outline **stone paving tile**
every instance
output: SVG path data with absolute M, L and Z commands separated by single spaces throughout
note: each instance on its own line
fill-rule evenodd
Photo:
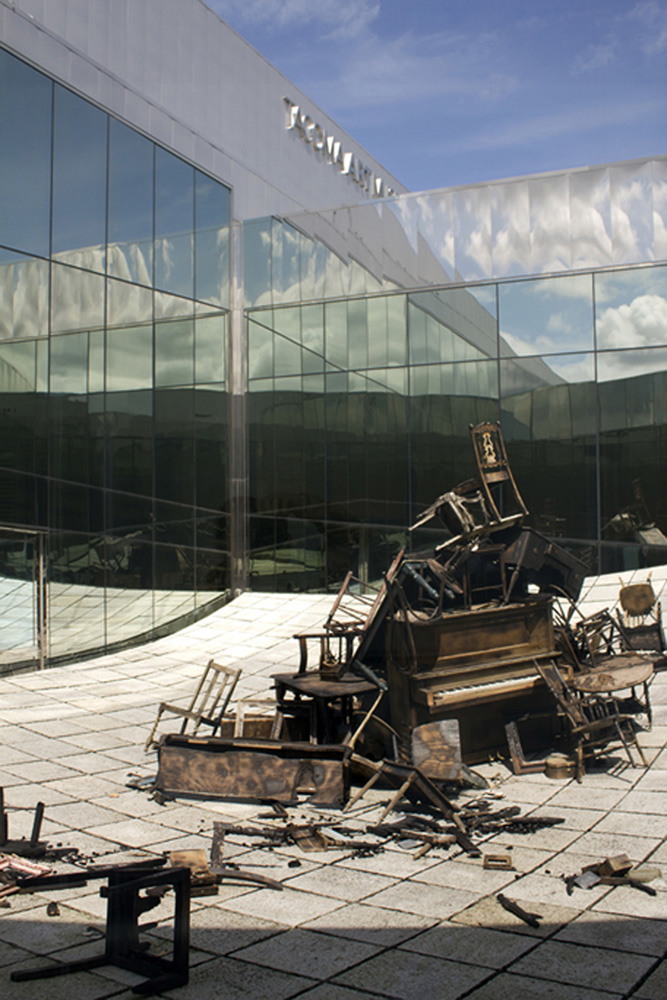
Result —
M 619 808 L 610 812 L 595 825 L 594 832 L 609 832 L 647 838 L 661 838 L 665 836 L 666 825 L 664 815 L 645 813 L 624 812 Z
M 117 984 L 111 983 L 103 977 L 90 972 L 78 972 L 63 976 L 50 978 L 47 986 L 49 1000 L 70 1000 L 74 997 L 78 1000 L 99 1000 L 118 995 L 119 989 Z M 35 1000 L 36 990 L 34 981 L 14 982 L 10 981 L 3 990 L 3 1000 Z M 25 968 L 31 968 L 38 964 L 34 961 Z
M 538 927 L 532 927 L 504 909 L 494 896 L 487 896 L 449 919 L 454 923 L 484 927 L 543 938 L 552 935 L 556 930 L 570 922 L 578 916 L 579 911 L 570 907 L 540 902 L 539 911 L 542 918 Z M 512 898 L 510 893 L 506 893 L 507 897 Z
M 396 880 L 379 875 L 366 873 L 363 879 L 359 878 L 358 873 L 338 866 L 328 865 L 303 874 L 292 871 L 294 877 L 290 879 L 290 888 L 308 891 L 321 895 L 350 902 L 358 902 L 364 898 L 372 896 L 381 890 L 390 888 L 396 884 Z
M 178 1000 L 218 1000 L 222 997 L 226 1000 L 284 1000 L 301 993 L 309 987 L 316 985 L 314 981 L 302 976 L 284 973 L 221 956 L 201 964 L 191 971 L 188 985 L 178 989 Z
M 529 937 L 491 929 L 444 922 L 420 934 L 401 945 L 404 949 L 464 963 L 469 963 L 473 961 L 475 965 L 498 969 L 502 968 L 531 948 L 535 947 L 535 941 Z
M 378 994 L 373 994 L 364 992 L 357 989 L 351 989 L 331 983 L 325 983 L 303 993 L 299 993 L 299 1000 L 377 1000 Z
M 229 911 L 225 903 L 218 902 L 215 906 L 207 906 L 193 909 L 191 916 L 191 945 L 205 953 L 221 956 L 246 948 L 266 938 L 281 935 L 290 928 L 274 921 Z M 173 930 L 170 925 L 158 927 L 153 933 L 156 938 L 171 940 L 173 936 Z
M 646 790 L 642 788 L 634 790 L 624 797 L 622 804 L 622 810 L 625 812 L 635 812 L 643 814 L 651 813 L 663 816 L 667 813 L 667 790 Z
M 420 859 L 413 859 L 412 855 L 413 851 L 405 851 L 394 848 L 386 848 L 383 852 L 366 857 L 345 857 L 339 862 L 339 866 L 362 872 L 375 873 L 399 879 L 408 878 L 433 867 L 439 862 L 440 852 L 432 851 Z
M 591 826 L 606 816 L 606 809 L 581 809 L 551 801 L 545 806 L 540 806 L 536 809 L 531 811 L 530 816 L 559 816 L 564 821 L 558 826 L 558 830 L 589 830 Z
M 548 904 L 570 908 L 573 912 L 585 909 L 609 891 L 609 887 L 595 887 L 590 890 L 582 890 L 569 897 L 564 881 L 560 878 L 542 874 L 534 873 L 525 876 L 507 888 L 505 895 L 520 902 L 525 908 L 533 912 L 541 913 L 541 907 Z
M 643 983 L 639 985 L 636 991 L 632 994 L 633 1000 L 663 1000 L 667 994 L 667 961 L 664 960 L 655 968 Z
M 338 908 L 342 905 L 341 901 L 328 899 L 323 896 L 287 889 L 280 893 L 269 889 L 260 889 L 229 902 L 229 909 L 240 913 L 276 921 L 291 927 L 297 926 Z
M 81 944 L 85 938 L 83 933 L 90 920 L 78 910 L 67 905 L 59 904 L 60 916 L 51 918 L 46 915 L 46 901 L 44 897 L 40 897 L 40 906 L 20 911 L 11 910 L 11 919 L 6 919 L 4 915 L 7 911 L 3 911 L 3 917 L 0 921 L 0 940 L 7 944 L 16 945 L 37 954 L 46 955 L 70 946 Z
M 86 832 L 92 836 L 97 837 L 115 844 L 119 844 L 128 847 L 140 847 L 155 844 L 164 839 L 167 831 L 162 825 L 141 819 L 129 819 L 118 820 L 114 817 L 115 821 L 99 825 L 94 825 L 86 828 Z
M 63 758 L 58 761 L 34 761 L 5 765 L 7 770 L 27 783 L 65 778 L 76 777 L 78 772 L 70 767 L 62 764 Z
M 101 806 L 86 802 L 79 801 L 49 807 L 48 813 L 49 819 L 54 822 L 60 823 L 63 827 L 80 830 L 118 821 L 118 815 L 112 811 Z
M 585 987 L 573 986 L 547 980 L 541 980 L 508 973 L 503 973 L 466 995 L 466 1000 L 610 1000 L 614 997 L 622 997 L 622 993 L 615 992 L 611 993 Z
M 124 746 L 130 741 L 119 738 L 116 734 L 117 730 L 111 731 L 107 730 L 100 732 L 87 732 L 82 729 L 79 733 L 61 738 L 66 742 L 70 744 L 70 755 L 78 750 L 99 751 L 103 751 Z
M 335 977 L 334 982 L 364 990 L 372 990 L 400 1000 L 422 1000 L 427 997 L 437 1000 L 454 1000 L 488 976 L 490 970 L 469 964 L 456 963 L 432 956 L 406 952 L 402 949 L 396 949 L 371 959 L 347 972 Z
M 451 860 L 447 860 L 421 873 L 412 876 L 412 881 L 421 882 L 474 892 L 484 895 L 499 891 L 515 880 L 515 872 L 508 871 L 485 870 L 479 860 L 474 864 L 467 864 Z
M 513 866 L 516 872 L 520 874 L 527 874 L 548 862 L 555 852 L 551 850 L 543 850 L 523 845 L 531 842 L 528 837 L 517 835 L 514 839 L 510 839 L 511 835 L 505 834 L 500 834 L 484 842 L 482 848 L 484 853 L 511 853 Z M 460 857 L 461 862 L 477 866 L 480 862 L 473 858 Z
M 594 809 L 605 812 L 617 805 L 622 798 L 627 794 L 627 790 L 596 787 L 592 787 L 582 782 L 581 784 L 572 783 L 566 787 L 557 792 L 549 802 L 549 807 L 557 815 L 559 806 L 588 809 Z
M 69 756 L 59 758 L 58 763 L 71 769 L 73 773 L 72 776 L 76 776 L 75 771 L 79 774 L 95 774 L 114 770 L 118 768 L 118 761 L 105 754 L 89 751 L 78 753 L 74 753 Z M 40 780 L 49 780 L 45 777 Z
M 364 903 L 358 904 L 352 903 L 302 924 L 305 928 L 381 946 L 390 947 L 417 935 L 437 922 L 435 918 L 372 906 Z
M 620 952 L 631 952 L 658 957 L 664 954 L 667 944 L 667 922 L 648 918 L 636 917 L 630 920 L 620 915 L 594 910 L 589 910 L 582 913 L 574 920 L 555 935 L 554 940 L 614 949 Z
M 662 920 L 667 920 L 667 890 L 658 890 L 656 896 L 650 896 L 633 888 L 620 886 L 615 888 L 606 896 L 592 907 L 593 912 L 599 911 L 619 914 L 628 917 L 650 917 Z
M 94 797 L 98 797 L 119 791 L 122 786 L 107 779 L 98 774 L 92 775 L 77 774 L 74 778 L 61 778 L 42 784 L 41 788 L 45 791 L 49 791 L 70 797 L 84 800 Z
M 633 862 L 643 861 L 661 842 L 657 837 L 639 836 L 632 836 L 620 833 L 600 831 L 599 825 L 592 830 L 583 834 L 576 842 L 576 851 L 583 853 L 598 856 L 599 860 L 625 852 Z
M 641 980 L 654 963 L 654 959 L 647 956 L 615 951 L 601 947 L 592 947 L 559 941 L 546 941 L 528 955 L 519 959 L 511 967 L 512 972 L 541 979 L 550 979 L 560 984 L 566 983 L 591 989 L 602 989 L 612 992 L 626 993 Z
M 366 901 L 371 905 L 418 914 L 439 919 L 444 919 L 464 909 L 477 899 L 476 893 L 434 885 L 427 885 L 409 880 L 368 897 Z
M 235 958 L 286 972 L 297 973 L 315 979 L 327 979 L 376 955 L 380 949 L 376 946 L 298 927 L 235 952 Z

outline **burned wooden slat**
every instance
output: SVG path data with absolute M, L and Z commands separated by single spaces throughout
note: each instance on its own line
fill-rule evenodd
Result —
M 461 777 L 462 763 L 459 724 L 457 719 L 451 719 L 426 723 L 414 728 L 411 735 L 411 763 L 420 770 L 422 774 L 434 781 L 456 781 Z
M 517 724 L 514 720 L 505 724 L 505 731 L 513 769 L 515 775 L 521 775 L 531 773 L 540 773 L 545 771 L 546 763 L 544 760 L 536 761 L 527 761 L 525 757 L 518 730 Z
M 198 738 L 176 735 L 163 736 L 158 745 L 159 766 L 156 784 L 158 790 L 167 794 L 264 801 L 268 799 L 291 804 L 299 793 L 309 794 L 311 803 L 326 806 L 340 806 L 347 799 L 348 783 L 345 746 L 337 745 L 316 745 L 308 743 L 286 743 L 268 740 Z
M 497 900 L 504 909 L 516 916 L 530 926 L 537 929 L 540 925 L 539 922 L 541 915 L 524 910 L 517 902 L 508 898 L 501 893 L 496 896 Z

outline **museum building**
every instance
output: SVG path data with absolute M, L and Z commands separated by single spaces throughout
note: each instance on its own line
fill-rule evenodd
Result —
M 402 545 L 430 540 L 407 530 L 433 499 L 474 473 L 468 425 L 500 419 L 513 471 L 535 526 L 583 559 L 597 573 L 667 562 L 667 156 L 413 194 L 199 0 L 0 0 L 0 608 L 17 623 L 0 648 L 0 671 L 39 657 L 41 663 L 162 633 L 207 612 L 243 588 L 297 592 L 336 589 L 348 568 L 371 585 Z

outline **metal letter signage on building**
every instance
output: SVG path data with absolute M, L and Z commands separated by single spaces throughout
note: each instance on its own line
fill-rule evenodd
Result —
M 376 175 L 352 152 L 344 152 L 340 141 L 326 132 L 323 126 L 316 122 L 296 104 L 285 96 L 284 101 L 287 113 L 286 129 L 296 131 L 303 140 L 324 156 L 331 165 L 339 167 L 341 173 L 348 176 L 366 192 L 373 197 L 387 197 L 396 193 L 385 181 Z

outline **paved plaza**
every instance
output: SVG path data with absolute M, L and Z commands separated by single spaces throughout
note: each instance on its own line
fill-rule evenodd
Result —
M 350 1000 L 357 998 L 513 1000 L 662 999 L 667 995 L 667 878 L 652 880 L 655 896 L 626 886 L 567 890 L 563 877 L 618 853 L 667 871 L 667 673 L 660 673 L 651 685 L 654 727 L 638 734 L 651 767 L 630 767 L 625 756 L 612 754 L 580 783 L 532 774 L 515 777 L 501 759 L 476 768 L 489 782 L 489 792 L 460 795 L 459 805 L 486 793 L 493 809 L 516 804 L 526 813 L 563 817 L 564 823 L 528 834 L 496 834 L 482 845 L 484 853 L 511 852 L 515 871 L 490 871 L 456 847 L 435 849 L 415 860 L 415 848 L 388 843 L 382 852 L 360 857 L 348 849 L 305 853 L 295 846 L 258 849 L 250 837 L 226 836 L 224 860 L 283 883 L 283 892 L 224 879 L 217 895 L 192 898 L 190 984 L 166 994 L 175 998 Z M 46 804 L 41 838 L 56 846 L 77 848 L 89 863 L 125 863 L 183 848 L 210 848 L 214 821 L 248 825 L 268 808 L 254 804 L 178 799 L 163 804 L 126 784 L 133 777 L 154 775 L 157 755 L 142 750 L 159 701 L 187 700 L 209 657 L 243 668 L 238 697 L 270 697 L 272 673 L 296 669 L 299 656 L 293 633 L 320 627 L 331 605 L 331 596 L 246 594 L 186 630 L 141 647 L 72 665 L 0 678 L 0 774 L 12 837 L 29 836 L 35 803 Z M 0 996 L 11 1000 L 46 995 L 54 1000 L 129 997 L 138 977 L 109 966 L 35 983 L 10 981 L 10 971 L 99 952 L 106 905 L 93 881 L 83 888 L 11 896 L 0 912 Z M 391 793 L 375 788 L 344 819 L 361 834 L 377 818 Z M 586 583 L 584 610 L 612 604 L 618 595 L 619 577 Z M 157 948 L 170 934 L 173 903 L 169 895 L 146 917 L 159 923 L 149 935 Z M 293 822 L 337 823 L 341 813 L 304 806 L 288 810 Z M 537 928 L 530 927 L 498 905 L 499 891 L 542 917 Z M 654 589 L 664 591 L 666 568 L 653 571 Z M 51 901 L 58 901 L 58 916 L 46 915 Z

